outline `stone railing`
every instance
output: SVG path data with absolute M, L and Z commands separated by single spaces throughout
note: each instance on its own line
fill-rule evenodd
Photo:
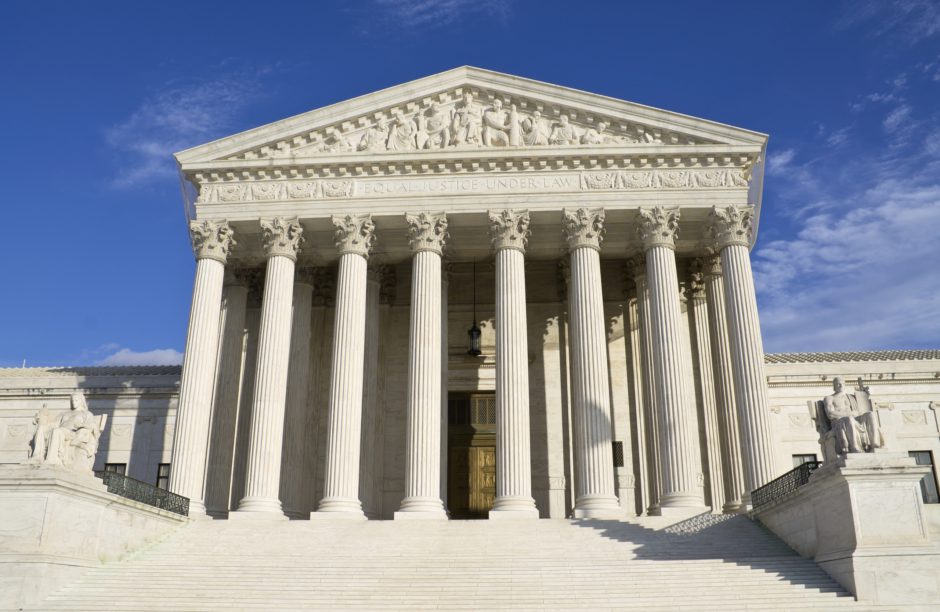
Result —
M 754 511 L 757 511 L 793 493 L 800 487 L 808 483 L 810 477 L 822 464 L 817 461 L 810 461 L 802 464 L 790 471 L 753 491 L 751 497 Z
M 103 481 L 107 488 L 108 492 L 135 501 L 184 516 L 188 516 L 190 502 L 188 498 L 154 486 L 150 484 L 115 472 L 99 471 L 94 474 Z

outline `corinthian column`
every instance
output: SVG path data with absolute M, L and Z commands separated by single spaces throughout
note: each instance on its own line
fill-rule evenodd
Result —
M 365 519 L 359 498 L 359 482 L 367 287 L 367 260 L 375 239 L 374 226 L 371 215 L 332 217 L 336 246 L 340 256 L 335 313 L 324 489 L 324 494 L 317 511 L 311 514 L 311 518 L 342 518 Z
M 405 496 L 395 519 L 419 518 L 428 519 L 447 519 L 440 496 L 441 444 L 441 260 L 442 250 L 447 239 L 447 220 L 444 214 L 422 213 L 416 215 L 406 214 L 413 259 L 409 345 Z
M 660 502 L 662 475 L 661 471 L 658 426 L 656 395 L 652 349 L 652 319 L 649 288 L 646 272 L 646 260 L 644 256 L 639 255 L 628 259 L 628 266 L 632 273 L 636 287 L 640 353 L 640 375 L 642 382 L 642 395 L 643 399 L 642 414 L 646 426 L 643 432 L 646 442 L 649 482 L 648 494 L 649 504 L 646 511 L 648 515 L 657 515 L 660 511 Z
M 236 512 L 230 513 L 230 518 L 263 517 L 284 518 L 279 497 L 282 446 L 290 353 L 293 289 L 296 256 L 303 242 L 303 229 L 298 220 L 275 217 L 270 221 L 260 220 L 263 247 L 267 258 L 266 272 L 260 324 L 248 451 L 245 492 Z
M 564 229 L 570 252 L 571 287 L 569 292 L 572 358 L 572 393 L 574 419 L 576 479 L 574 518 L 609 518 L 623 516 L 623 511 L 615 495 L 610 410 L 610 393 L 606 333 L 599 254 L 604 228 L 604 209 L 581 209 L 563 212 Z
M 226 259 L 234 243 L 233 233 L 227 222 L 205 220 L 190 222 L 190 232 L 197 262 L 191 310 L 181 380 L 169 484 L 169 490 L 189 498 L 191 515 L 204 515 L 204 482 L 219 338 L 221 302 Z
M 636 218 L 638 236 L 642 241 L 645 251 L 650 300 L 652 331 L 653 378 L 655 382 L 662 479 L 661 486 L 660 512 L 666 514 L 678 509 L 703 509 L 704 505 L 696 461 L 698 446 L 693 432 L 698 431 L 694 399 L 687 394 L 692 385 L 686 380 L 687 372 L 683 365 L 683 347 L 675 254 L 675 239 L 678 232 L 679 210 L 655 207 L 651 209 L 640 209 Z
M 539 518 L 531 493 L 531 470 L 527 335 L 524 253 L 529 233 L 529 216 L 527 211 L 489 211 L 492 238 L 496 256 L 496 347 L 497 495 L 488 518 Z
M 749 251 L 752 234 L 752 208 L 730 206 L 723 208 L 714 206 L 710 215 L 709 231 L 719 252 L 723 272 L 735 397 L 737 405 L 745 478 L 744 504 L 749 502 L 750 492 L 773 479 L 776 473 L 772 444 L 771 424 L 768 411 L 764 357 Z
M 744 483 L 742 471 L 741 447 L 734 391 L 734 383 L 725 302 L 725 294 L 719 257 L 711 256 L 701 260 L 711 334 L 715 389 L 725 480 L 724 480 L 726 499 L 723 512 L 730 513 L 739 512 L 742 508 L 742 499 Z
M 283 429 L 283 450 L 281 460 L 280 498 L 285 512 L 290 518 L 301 518 L 303 514 L 303 488 L 305 447 L 310 434 L 307 429 L 308 395 L 310 364 L 312 301 L 314 278 L 311 270 L 298 270 L 293 289 L 293 299 L 289 362 L 285 406 L 285 425 Z

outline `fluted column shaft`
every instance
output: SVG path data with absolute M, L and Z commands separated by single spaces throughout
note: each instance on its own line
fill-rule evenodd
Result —
M 715 390 L 724 474 L 725 503 L 723 508 L 726 513 L 738 512 L 741 508 L 744 482 L 739 431 L 734 393 L 734 383 L 731 360 L 731 353 L 725 304 L 725 295 L 719 257 L 711 257 L 706 260 L 704 268 L 704 280 L 710 327 Z
M 205 501 L 207 512 L 214 516 L 226 516 L 230 507 L 232 476 L 238 409 L 238 396 L 244 345 L 248 288 L 238 276 L 224 286 L 220 322 L 221 330 L 210 436 L 206 474 L 206 496 Z
M 694 399 L 687 394 L 691 387 L 683 361 L 683 345 L 674 242 L 677 231 L 679 212 L 655 207 L 651 210 L 641 209 L 638 216 L 639 232 L 644 243 L 651 308 L 653 372 L 656 390 L 662 481 L 660 513 L 672 508 L 705 508 L 699 483 L 696 456 L 699 447 L 692 433 L 697 431 Z
M 324 494 L 317 511 L 311 514 L 311 518 L 339 517 L 365 519 L 359 496 L 360 455 L 367 285 L 367 258 L 374 240 L 374 226 L 369 215 L 357 216 L 333 217 L 336 244 L 340 254 L 336 298 L 325 472 L 324 483 Z
M 517 517 L 537 518 L 538 514 L 531 493 L 531 464 L 526 301 L 524 248 L 527 240 L 529 219 L 527 211 L 504 211 L 489 213 L 496 255 L 496 363 L 497 479 L 494 506 L 489 515 L 490 519 Z
M 441 418 L 441 462 L 440 494 L 445 511 L 448 511 L 448 464 L 449 456 L 448 436 L 449 430 L 448 413 L 449 388 L 448 390 L 449 367 L 448 331 L 449 317 L 448 301 L 449 289 L 449 264 L 445 262 L 442 271 L 441 294 L 441 398 L 440 402 Z
M 439 249 L 428 247 L 418 251 L 413 255 L 409 344 L 406 451 L 405 496 L 395 518 L 447 518 L 440 498 L 441 406 L 441 257 Z M 413 230 L 413 240 L 425 247 L 420 238 L 414 238 Z M 446 236 L 446 220 L 442 232 Z M 437 221 L 445 219 L 442 214 Z
M 368 270 L 366 305 L 365 341 L 364 346 L 363 398 L 360 473 L 360 496 L 366 516 L 371 519 L 378 519 L 381 510 L 375 487 L 375 456 L 377 429 L 379 336 L 380 332 L 379 321 L 379 303 L 381 282 L 379 269 L 372 268 Z
M 231 230 L 225 221 L 193 221 L 189 226 L 197 261 L 192 301 L 180 388 L 180 394 L 175 427 L 169 486 L 170 490 L 190 499 L 190 514 L 196 516 L 205 514 L 204 494 L 207 453 L 219 340 L 221 305 L 225 264 L 229 252 L 234 243 Z
M 281 472 L 280 497 L 285 513 L 290 517 L 299 518 L 304 515 L 303 487 L 305 450 L 310 434 L 307 428 L 308 394 L 310 371 L 310 352 L 313 282 L 309 273 L 299 273 L 293 288 L 293 300 L 289 364 L 287 383 L 284 434 Z
M 662 477 L 660 457 L 660 445 L 657 402 L 652 347 L 653 343 L 652 330 L 652 317 L 649 287 L 647 280 L 645 258 L 640 257 L 633 265 L 637 296 L 637 307 L 641 361 L 640 366 L 644 398 L 643 411 L 646 427 L 645 432 L 647 452 L 649 486 L 648 493 L 649 497 L 648 514 L 654 515 L 659 513 Z
M 267 260 L 255 373 L 255 383 L 252 403 L 244 498 L 240 501 L 237 512 L 230 513 L 230 519 L 260 516 L 283 517 L 279 495 L 281 458 L 291 336 L 292 301 L 296 255 L 302 242 L 302 228 L 297 220 L 278 217 L 269 222 L 260 221 Z
M 723 272 L 732 368 L 744 469 L 745 489 L 742 496 L 743 503 L 749 504 L 750 492 L 772 480 L 776 475 L 771 425 L 768 407 L 764 355 L 749 250 L 753 212 L 749 207 L 737 208 L 732 206 L 722 209 L 714 206 L 711 216 L 712 223 L 710 229 L 720 253 L 721 268 Z
M 623 514 L 615 493 L 612 447 L 609 376 L 599 252 L 603 230 L 604 212 L 600 209 L 580 209 L 576 211 L 564 211 L 563 218 L 570 251 L 571 289 L 569 293 L 571 321 L 572 373 L 572 399 L 574 410 L 574 424 L 576 465 L 574 518 L 616 517 Z

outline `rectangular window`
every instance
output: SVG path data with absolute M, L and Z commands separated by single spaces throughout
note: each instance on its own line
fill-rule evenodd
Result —
M 162 463 L 158 465 L 156 484 L 156 488 L 167 490 L 169 481 L 170 469 L 170 463 Z
M 613 455 L 614 467 L 624 467 L 624 456 L 623 441 L 613 441 Z
M 809 462 L 813 462 L 817 461 L 817 454 L 792 454 L 793 467 L 796 468 L 803 464 Z
M 915 459 L 917 465 L 924 466 L 928 466 L 931 470 L 921 479 L 920 486 L 924 503 L 940 503 L 940 493 L 938 493 L 938 487 L 936 475 L 931 451 L 909 451 L 909 456 Z
M 104 471 L 109 472 L 113 472 L 122 475 L 126 475 L 126 471 L 127 463 L 106 463 L 104 467 Z

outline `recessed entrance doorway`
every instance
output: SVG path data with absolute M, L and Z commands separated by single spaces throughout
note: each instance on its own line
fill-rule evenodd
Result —
M 451 519 L 486 519 L 496 497 L 496 405 L 495 394 L 491 392 L 475 392 L 471 393 L 450 393 L 448 399 L 448 505 Z

